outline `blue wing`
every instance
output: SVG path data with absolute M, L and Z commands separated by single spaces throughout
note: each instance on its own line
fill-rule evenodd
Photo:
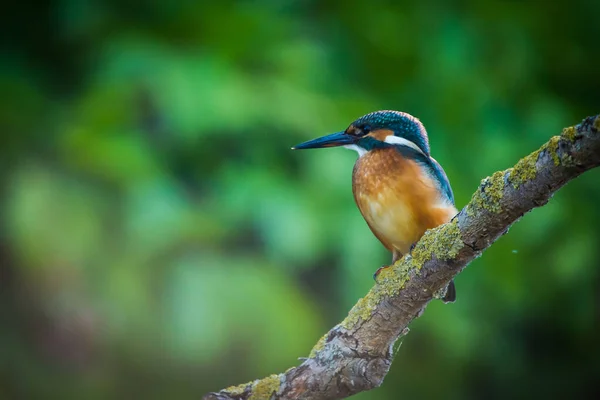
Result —
M 440 188 L 450 201 L 453 205 L 455 202 L 452 190 L 450 185 L 449 180 L 445 172 L 439 163 L 433 158 L 429 157 L 430 164 L 433 170 L 433 172 L 438 182 L 439 182 Z

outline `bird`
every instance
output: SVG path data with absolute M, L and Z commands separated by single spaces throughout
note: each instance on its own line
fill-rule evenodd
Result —
M 392 255 L 392 265 L 410 251 L 426 231 L 450 221 L 458 212 L 454 203 L 454 196 L 447 175 L 439 163 L 431 156 L 428 136 L 424 126 L 419 119 L 405 112 L 389 110 L 382 110 L 367 114 L 355 120 L 345 130 L 307 141 L 292 147 L 293 150 L 324 148 L 341 146 L 356 151 L 359 155 L 352 172 L 352 189 L 355 202 L 372 233 Z M 451 280 L 441 298 L 445 303 L 454 302 L 456 298 L 455 283 Z M 374 274 L 375 280 L 380 270 L 388 266 L 383 266 Z

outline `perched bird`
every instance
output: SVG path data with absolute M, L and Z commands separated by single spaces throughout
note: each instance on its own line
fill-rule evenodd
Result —
M 372 232 L 387 249 L 392 252 L 392 264 L 408 253 L 426 231 L 449 221 L 457 214 L 452 191 L 446 174 L 437 161 L 431 157 L 427 133 L 421 122 L 416 118 L 406 113 L 386 110 L 373 112 L 356 120 L 344 131 L 335 133 L 296 145 L 293 149 L 307 149 L 342 146 L 357 151 L 359 157 L 353 169 L 352 186 L 355 201 Z M 457 296 L 453 280 L 448 286 L 442 301 L 453 302 Z

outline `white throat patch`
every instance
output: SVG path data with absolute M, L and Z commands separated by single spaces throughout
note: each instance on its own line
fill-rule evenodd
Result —
M 348 149 L 353 150 L 357 152 L 359 156 L 359 158 L 363 156 L 363 155 L 367 153 L 367 150 L 355 144 L 351 144 L 353 145 L 346 145 L 342 146 Z
M 417 151 L 422 154 L 424 154 L 423 152 L 415 143 L 404 138 L 393 135 L 389 135 L 385 138 L 385 142 L 391 144 L 403 145 L 411 148 Z

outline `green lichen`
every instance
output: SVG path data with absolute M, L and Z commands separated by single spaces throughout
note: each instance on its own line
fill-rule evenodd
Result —
M 596 117 L 594 121 L 594 125 L 593 123 L 594 128 L 598 131 L 600 131 L 600 117 Z
M 562 137 L 572 142 L 574 141 L 577 135 L 577 131 L 575 127 L 571 125 L 571 127 L 564 128 L 561 134 Z M 596 122 L 599 121 L 597 117 Z
M 472 216 L 475 208 L 480 209 L 485 209 L 494 213 L 499 213 L 501 210 L 500 201 L 503 197 L 504 185 L 504 178 L 506 171 L 498 171 L 490 177 L 487 177 L 481 181 L 480 189 L 477 190 L 473 195 L 467 209 L 467 215 Z
M 575 165 L 574 161 L 571 155 L 566 151 L 562 151 L 559 155 L 559 145 L 560 141 L 566 138 L 559 136 L 553 136 L 550 140 L 542 149 L 542 151 L 546 150 L 552 158 L 556 166 L 561 165 L 568 167 L 571 167 Z
M 268 377 L 258 380 L 253 383 L 252 390 L 249 400 L 261 400 L 270 399 L 274 393 L 278 392 L 280 385 L 280 379 L 278 375 L 273 374 Z
M 509 180 L 515 188 L 517 188 L 524 183 L 529 181 L 535 178 L 537 174 L 537 170 L 536 165 L 540 154 L 544 147 L 532 153 L 527 156 L 522 158 L 510 171 L 509 176 Z
M 564 128 L 561 136 L 554 136 L 538 150 L 520 160 L 517 164 L 511 171 L 508 178 L 516 189 L 522 184 L 535 178 L 537 174 L 537 161 L 542 153 L 548 154 L 552 159 L 555 166 L 562 165 L 569 166 L 573 165 L 573 159 L 569 154 L 563 151 L 561 155 L 559 152 L 560 140 L 566 140 L 573 141 L 577 133 L 574 127 Z
M 225 392 L 231 395 L 232 396 L 238 396 L 243 394 L 246 390 L 252 383 L 253 382 L 249 382 L 235 386 L 231 386 L 224 389 L 223 392 Z
M 312 349 L 309 355 L 309 358 L 314 358 L 319 351 L 323 349 L 326 343 L 326 340 L 328 336 L 328 333 L 327 333 L 321 337 Z
M 544 147 L 553 160 L 554 164 L 557 166 L 561 164 L 561 160 L 558 154 L 559 144 L 561 138 L 558 136 L 553 136 Z
M 376 286 L 364 297 L 360 299 L 350 311 L 347 317 L 342 321 L 341 326 L 349 330 L 356 326 L 358 322 L 367 320 L 369 318 L 378 302 L 380 299 L 376 292 L 377 286 Z
M 456 219 L 447 224 L 426 232 L 413 250 L 410 256 L 406 256 L 395 264 L 380 271 L 377 277 L 377 285 L 364 297 L 357 302 L 341 325 L 346 329 L 353 329 L 359 322 L 368 320 L 382 300 L 398 293 L 410 278 L 412 273 L 418 272 L 426 261 L 434 257 L 438 259 L 445 260 L 455 257 L 464 245 Z
M 432 230 L 428 230 L 423 236 L 412 252 L 412 258 L 418 269 L 420 269 L 424 263 L 434 257 L 439 260 L 448 260 L 454 258 L 464 246 L 457 219 L 455 219 L 450 222 Z
M 377 285 L 374 286 L 365 297 L 361 298 L 351 310 L 348 315 L 340 325 L 346 329 L 352 329 L 361 321 L 365 321 L 369 319 L 376 307 L 383 299 L 391 296 L 397 293 L 403 288 L 405 283 L 409 280 L 411 271 L 415 270 L 411 257 L 404 257 L 393 265 L 381 270 L 377 277 Z
M 561 157 L 561 162 L 563 166 L 568 167 L 572 167 L 576 165 L 576 164 L 572 156 L 568 154 L 563 154 Z

